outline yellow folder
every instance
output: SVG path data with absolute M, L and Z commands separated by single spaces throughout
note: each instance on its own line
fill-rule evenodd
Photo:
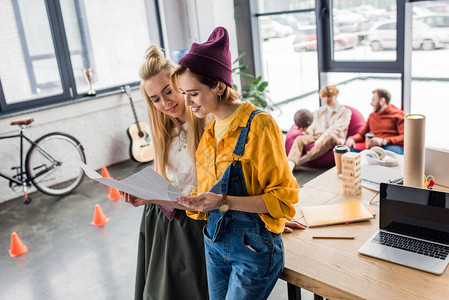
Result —
M 373 216 L 368 210 L 361 202 L 355 201 L 356 202 L 342 203 L 333 204 L 314 206 L 307 206 L 301 207 L 302 212 L 309 227 L 313 227 L 322 226 L 352 222 L 362 221 L 367 220 L 373 218 Z

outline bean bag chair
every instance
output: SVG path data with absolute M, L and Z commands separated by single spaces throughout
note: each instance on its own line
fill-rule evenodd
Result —
M 303 164 L 303 166 L 315 168 L 330 168 L 335 166 L 333 151 L 331 150 L 322 156 L 316 159 Z M 348 136 L 351 136 L 357 133 L 365 124 L 365 120 L 361 113 L 357 110 L 349 106 L 345 106 L 352 111 L 352 114 L 348 129 Z M 285 144 L 287 156 L 292 146 L 293 142 L 297 136 L 302 135 L 302 133 L 294 123 L 287 133 Z M 365 149 L 365 142 L 362 143 L 356 143 L 355 148 L 360 149 Z M 313 147 L 314 143 L 313 143 L 306 146 L 303 152 L 303 154 L 305 153 Z

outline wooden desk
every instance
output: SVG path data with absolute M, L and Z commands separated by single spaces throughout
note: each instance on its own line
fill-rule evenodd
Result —
M 449 271 L 447 270 L 441 275 L 435 275 L 403 266 L 362 255 L 356 252 L 378 228 L 378 217 L 367 221 L 348 224 L 323 227 L 309 228 L 305 230 L 296 230 L 292 233 L 283 235 L 285 247 L 285 267 L 281 278 L 289 282 L 289 299 L 294 299 L 298 292 L 294 286 L 303 288 L 323 297 L 331 299 L 449 299 Z M 342 195 L 342 180 L 335 174 L 337 169 L 333 168 L 305 184 L 300 190 L 300 200 L 297 206 L 297 219 L 304 221 L 301 211 L 300 206 L 350 202 L 357 200 L 378 213 L 379 205 L 370 205 L 370 201 L 377 202 L 379 193 L 362 187 L 362 194 L 349 197 Z M 311 239 L 315 235 L 344 235 L 355 236 L 354 240 Z M 449 191 L 448 189 L 441 186 L 434 189 Z

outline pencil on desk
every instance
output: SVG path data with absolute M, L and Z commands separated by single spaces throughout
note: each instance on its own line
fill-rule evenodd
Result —
M 352 236 L 312 236 L 313 239 L 353 239 L 356 237 Z

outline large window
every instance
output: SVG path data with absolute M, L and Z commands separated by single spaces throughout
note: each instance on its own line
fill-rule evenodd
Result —
M 2 30 L 2 35 L 0 35 L 0 51 L 2 59 L 0 61 L 0 72 L 4 95 L 7 104 L 17 103 L 26 100 L 63 93 L 62 83 L 55 52 L 55 47 L 52 36 L 50 25 L 49 18 L 44 1 L 14 1 L 4 1 L 2 5 L 0 22 Z
M 385 88 L 391 92 L 393 104 L 408 113 L 419 113 L 427 116 L 426 146 L 449 149 L 449 140 L 444 132 L 447 123 L 445 114 L 449 109 L 449 102 L 446 95 L 449 79 L 449 0 L 430 1 L 386 0 L 315 0 L 316 8 L 311 10 L 309 1 L 260 1 L 256 15 L 259 19 L 259 30 L 261 37 L 261 66 L 265 77 L 269 82 L 270 90 L 284 113 L 276 119 L 283 129 L 287 131 L 293 122 L 292 116 L 297 109 L 315 107 L 310 103 L 318 103 L 318 89 L 325 85 L 336 85 L 340 90 L 339 99 L 341 103 L 352 106 L 360 111 L 366 118 L 373 109 L 370 105 L 371 91 L 377 88 Z M 289 37 L 293 44 L 293 52 L 287 50 L 286 38 L 275 37 L 265 38 L 264 32 L 268 32 L 275 26 L 267 26 L 270 19 L 287 26 L 294 17 L 299 28 L 290 25 L 294 32 Z M 305 12 L 316 17 L 316 22 L 300 23 L 298 19 L 307 20 Z M 316 58 L 319 71 L 314 70 Z M 279 53 L 280 58 L 273 53 Z
M 419 113 L 426 116 L 426 145 L 440 148 L 449 149 L 449 139 L 445 132 L 448 123 L 446 114 L 449 110 L 449 98 L 448 98 L 449 76 L 449 0 L 443 1 L 432 1 L 418 2 L 413 4 L 413 29 L 412 33 L 413 47 L 411 65 L 412 78 L 411 85 L 411 100 L 410 111 L 413 113 Z
M 315 0 L 285 0 L 281 1 L 275 0 L 257 0 L 257 12 L 262 14 L 271 13 L 275 13 L 285 11 L 303 10 L 307 9 L 311 9 L 315 8 Z
M 348 6 L 348 0 L 336 0 L 332 2 L 332 25 L 333 57 L 335 61 L 358 61 L 362 60 L 375 61 L 396 61 L 396 37 L 397 39 L 396 5 L 395 1 L 389 1 L 379 4 L 379 1 L 364 1 L 363 5 Z
M 158 21 L 150 23 L 146 20 L 157 20 L 157 14 L 147 0 L 124 0 L 96 1 L 74 0 L 37 1 L 27 0 L 12 0 L 3 2 L 0 12 L 0 28 L 6 28 L 0 38 L 0 112 L 15 111 L 86 97 L 88 85 L 82 71 L 90 67 L 93 71 L 93 85 L 98 95 L 118 89 L 121 85 L 138 81 L 138 69 L 143 59 L 143 53 L 151 42 L 159 44 L 159 39 L 150 41 L 150 34 L 159 36 Z
M 269 83 L 269 89 L 272 100 L 276 103 L 282 102 L 313 91 L 318 88 L 318 74 L 317 45 L 316 35 L 315 14 L 313 13 L 299 13 L 260 17 L 259 22 L 261 41 L 262 68 L 264 77 Z
M 316 93 L 319 85 L 318 77 L 317 32 L 315 9 L 315 1 L 303 0 L 277 1 L 259 0 L 256 8 L 260 41 L 261 69 L 264 80 L 268 81 L 269 96 L 277 108 L 273 115 L 281 128 L 286 131 L 291 125 L 295 111 L 294 107 L 300 106 L 314 111 L 318 106 Z

